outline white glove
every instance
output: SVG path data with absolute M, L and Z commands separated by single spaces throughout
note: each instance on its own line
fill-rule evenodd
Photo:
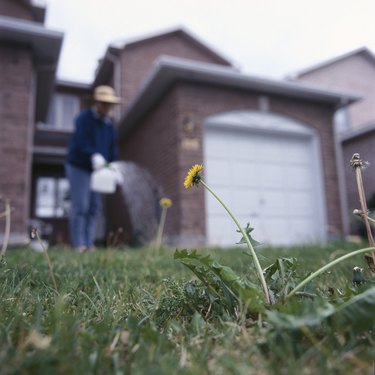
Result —
M 104 157 L 99 153 L 96 153 L 92 155 L 91 160 L 93 169 L 96 170 L 103 168 L 107 163 Z
M 109 162 L 109 167 L 115 174 L 116 183 L 119 185 L 122 185 L 124 181 L 123 176 L 119 167 L 118 163 L 114 162 L 110 163 Z

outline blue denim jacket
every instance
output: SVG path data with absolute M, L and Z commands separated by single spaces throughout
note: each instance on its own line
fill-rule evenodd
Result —
M 68 163 L 88 171 L 92 171 L 91 156 L 95 153 L 101 153 L 108 163 L 118 159 L 117 138 L 117 133 L 113 123 L 109 118 L 101 118 L 94 109 L 86 109 L 79 114 L 75 121 L 75 130 L 70 139 L 68 147 L 67 158 Z

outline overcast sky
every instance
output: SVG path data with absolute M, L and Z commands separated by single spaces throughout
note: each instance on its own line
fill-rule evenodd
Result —
M 58 70 L 58 78 L 88 83 L 92 82 L 98 61 L 103 56 L 108 45 L 118 43 L 127 39 L 182 26 L 203 42 L 235 63 L 243 73 L 264 77 L 280 79 L 286 76 L 325 60 L 364 46 L 375 52 L 375 0 L 134 0 L 34 0 L 35 3 L 45 5 L 47 9 L 46 26 L 51 29 L 64 32 L 64 40 Z

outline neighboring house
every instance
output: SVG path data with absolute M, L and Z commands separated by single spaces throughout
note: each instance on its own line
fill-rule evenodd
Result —
M 109 46 L 90 86 L 57 81 L 55 86 L 54 76 L 63 35 L 44 28 L 41 22 L 15 19 L 20 10 L 14 10 L 15 4 L 26 13 L 31 14 L 36 10 L 28 1 L 0 1 L 0 40 L 1 95 L 8 100 L 0 111 L 2 140 L 0 151 L 3 162 L 1 168 L 0 195 L 10 199 L 14 208 L 12 234 L 14 241 L 27 235 L 28 218 L 41 219 L 53 225 L 53 242 L 66 242 L 67 188 L 63 166 L 66 143 L 74 111 L 85 106 L 92 88 L 100 84 L 111 84 L 126 101 L 114 112 L 118 122 L 120 154 L 123 160 L 134 162 L 149 172 L 164 195 L 173 199 L 165 227 L 165 238 L 168 243 L 181 246 L 232 245 L 240 239 L 235 227 L 218 203 L 201 187 L 184 190 L 183 181 L 189 168 L 196 163 L 204 164 L 204 179 L 227 202 L 244 226 L 249 222 L 254 229 L 254 237 L 261 242 L 286 245 L 327 240 L 343 233 L 342 198 L 336 164 L 337 159 L 332 118 L 337 110 L 357 101 L 358 96 L 296 83 L 263 79 L 241 74 L 228 60 L 183 29 L 172 30 L 131 41 L 119 47 Z M 40 74 L 47 74 L 47 79 L 33 80 Z M 109 211 L 108 222 L 117 213 Z M 25 82 L 30 86 L 24 90 Z
M 342 151 L 342 167 L 345 175 L 347 195 L 347 215 L 350 219 L 350 229 L 354 234 L 358 228 L 358 220 L 351 214 L 354 208 L 360 208 L 358 192 L 354 174 L 349 164 L 353 153 L 359 153 L 363 159 L 369 162 L 369 168 L 363 172 L 363 179 L 367 198 L 375 197 L 375 146 L 375 134 L 374 130 L 375 122 L 375 55 L 364 47 L 332 59 L 300 72 L 294 76 L 295 80 L 302 81 L 309 84 L 315 84 L 324 89 L 334 89 L 358 93 L 363 99 L 356 103 L 339 111 L 336 115 L 336 119 L 339 147 Z
M 43 25 L 45 12 L 43 8 L 32 6 L 30 1 L 10 1 L 0 0 L 0 131 L 1 135 L 0 158 L 0 191 L 2 207 L 4 200 L 9 199 L 13 208 L 11 232 L 11 243 L 25 242 L 28 238 L 27 228 L 30 215 L 31 187 L 31 179 L 33 156 L 33 140 L 35 124 L 46 120 L 55 82 L 55 76 L 63 35 L 59 32 L 46 29 Z M 3 229 L 0 233 L 3 237 Z
M 353 105 L 341 110 L 338 117 L 338 132 L 344 132 L 357 129 L 370 124 L 375 120 L 375 87 L 374 83 L 375 79 L 375 56 L 369 49 L 363 47 L 358 49 L 303 70 L 290 77 L 291 79 L 310 84 L 314 84 L 322 88 L 353 92 L 357 93 L 364 98 Z

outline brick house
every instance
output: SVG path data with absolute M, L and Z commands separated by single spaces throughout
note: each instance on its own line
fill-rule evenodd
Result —
M 302 70 L 289 78 L 310 84 L 316 85 L 322 88 L 353 92 L 358 93 L 363 99 L 352 105 L 344 108 L 340 111 L 338 120 L 339 124 L 339 131 L 344 132 L 361 128 L 373 122 L 375 118 L 375 88 L 373 83 L 375 79 L 375 57 L 371 51 L 365 47 L 363 47 L 345 54 L 320 63 L 312 67 Z
M 334 112 L 341 106 L 356 101 L 356 97 L 286 82 L 261 79 L 241 74 L 225 59 L 220 59 L 185 31 L 179 29 L 127 43 L 121 47 L 109 47 L 98 69 L 94 84 L 118 82 L 117 90 L 126 100 L 119 126 L 121 158 L 134 161 L 151 172 L 157 182 L 175 203 L 167 219 L 166 234 L 170 243 L 229 245 L 237 241 L 235 229 L 208 194 L 202 189 L 185 190 L 182 184 L 185 174 L 193 163 L 205 164 L 207 182 L 217 187 L 231 207 L 235 207 L 242 222 L 250 221 L 255 228 L 261 241 L 288 244 L 306 241 L 326 240 L 333 234 L 343 233 L 341 207 L 332 122 Z M 253 179 L 259 179 L 263 172 L 262 183 L 254 185 Z M 249 172 L 248 179 L 242 176 Z
M 1 137 L 0 158 L 2 162 L 0 168 L 0 194 L 3 200 L 8 198 L 14 208 L 12 216 L 12 242 L 23 242 L 27 237 L 26 229 L 30 210 L 33 136 L 35 124 L 39 121 L 43 121 L 47 115 L 49 104 L 55 81 L 55 73 L 62 41 L 62 34 L 44 28 L 43 24 L 45 12 L 43 8 L 32 6 L 26 1 L 7 1 L 1 0 L 0 5 L 0 89 L 1 96 L 0 105 L 0 121 Z
M 363 174 L 363 180 L 368 200 L 375 197 L 375 174 L 374 170 L 375 160 L 374 148 L 375 144 L 375 56 L 367 47 L 362 47 L 304 70 L 295 75 L 294 79 L 319 86 L 323 88 L 355 92 L 363 98 L 358 102 L 337 112 L 336 119 L 338 134 L 338 141 L 341 145 L 343 160 L 340 166 L 343 170 L 346 182 L 347 208 L 347 213 L 346 217 L 350 218 L 350 231 L 355 233 L 358 228 L 358 221 L 351 214 L 354 208 L 360 208 L 357 187 L 353 172 L 349 165 L 353 153 L 359 153 L 363 159 L 369 162 L 370 166 Z
M 176 29 L 130 41 L 119 47 L 109 46 L 97 69 L 92 86 L 55 80 L 55 71 L 63 35 L 43 28 L 44 10 L 31 5 L 29 1 L 0 1 L 0 59 L 2 107 L 0 111 L 2 140 L 0 151 L 2 159 L 0 190 L 2 196 L 10 199 L 14 208 L 12 231 L 13 243 L 27 237 L 28 218 L 41 219 L 53 226 L 53 243 L 66 242 L 67 187 L 63 165 L 67 139 L 71 131 L 74 114 L 81 108 L 87 106 L 92 88 L 100 84 L 111 84 L 126 101 L 113 115 L 118 121 L 120 155 L 122 160 L 131 161 L 148 171 L 165 196 L 170 197 L 174 203 L 167 216 L 165 240 L 172 244 L 195 246 L 206 244 L 213 246 L 234 244 L 238 239 L 233 225 L 219 206 L 201 187 L 185 190 L 182 182 L 191 164 L 204 163 L 205 179 L 226 201 L 244 225 L 248 222 L 255 228 L 254 235 L 259 241 L 279 244 L 324 241 L 344 232 L 342 211 L 343 205 L 337 168 L 337 156 L 332 119 L 337 110 L 357 101 L 357 96 L 297 83 L 262 79 L 242 74 L 225 58 L 184 29 Z M 116 213 L 113 209 L 108 212 L 109 221 Z

